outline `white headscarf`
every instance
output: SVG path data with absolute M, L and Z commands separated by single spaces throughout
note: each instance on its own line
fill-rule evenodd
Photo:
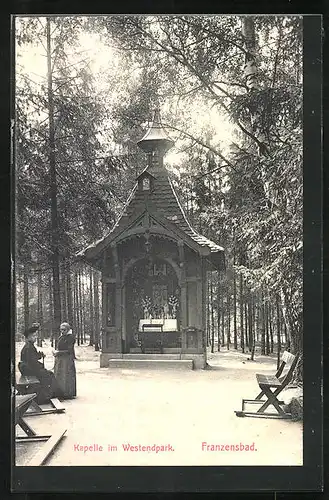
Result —
M 72 330 L 69 324 L 70 323 L 64 322 L 62 324 L 61 322 L 60 328 L 64 326 L 65 327 L 67 331 L 65 332 L 66 336 L 68 334 L 72 334 Z

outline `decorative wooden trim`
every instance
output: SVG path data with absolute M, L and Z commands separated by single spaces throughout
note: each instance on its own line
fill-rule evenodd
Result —
M 130 268 L 137 262 L 145 258 L 145 255 L 142 254 L 138 256 L 131 258 L 125 265 L 122 272 L 122 286 L 124 286 L 127 274 Z M 179 286 L 181 286 L 181 275 L 179 266 L 177 264 L 174 260 L 167 256 L 162 256 L 158 257 L 165 261 L 172 266 L 176 274 Z
M 159 226 L 150 226 L 150 233 L 155 235 L 159 234 L 173 241 L 177 242 L 181 239 L 191 249 L 201 255 L 207 256 L 211 253 L 208 247 L 202 246 L 195 241 L 174 223 L 164 217 L 150 204 L 144 211 L 148 212 L 159 225 Z M 136 217 L 133 223 L 122 229 L 116 236 L 111 239 L 112 243 L 118 243 L 130 237 L 139 235 L 144 232 L 145 228 L 141 227 L 137 227 L 134 225 L 138 218 Z
M 130 217 L 122 216 L 119 220 L 117 227 L 106 237 L 95 246 L 86 250 L 86 257 L 91 259 L 100 253 L 105 248 L 111 245 L 116 238 L 120 235 L 128 228 L 137 222 L 140 217 L 142 216 L 145 211 L 145 206 L 133 213 Z

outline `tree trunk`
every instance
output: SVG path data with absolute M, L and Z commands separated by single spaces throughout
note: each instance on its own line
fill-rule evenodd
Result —
M 255 302 L 254 297 L 252 294 L 250 297 L 250 301 L 249 305 L 250 309 L 250 322 L 251 328 L 250 332 L 251 338 L 250 337 L 251 347 L 251 355 L 250 359 L 254 362 L 255 350 Z
M 217 351 L 220 351 L 220 334 L 221 316 L 221 296 L 220 279 L 220 275 L 221 274 L 217 273 Z
M 256 314 L 257 310 L 256 305 L 257 299 L 257 295 L 255 292 L 252 296 L 252 309 L 253 327 L 253 332 L 254 344 L 256 344 L 256 339 L 257 323 L 257 319 Z
M 231 339 L 230 334 L 231 319 L 230 312 L 230 305 L 231 307 L 230 300 L 230 293 L 228 293 L 227 298 L 227 350 L 231 349 L 230 348 Z
M 208 348 L 210 345 L 210 303 L 209 299 L 210 293 L 210 280 L 208 279 L 209 273 L 207 273 L 207 290 L 206 305 L 207 314 L 206 321 L 206 344 Z
M 265 310 L 264 295 L 262 292 L 261 297 L 261 354 L 264 355 L 265 355 L 265 330 L 266 329 L 265 322 L 266 321 L 265 314 Z
M 81 288 L 82 308 L 82 313 L 83 333 L 83 342 L 85 345 L 86 341 L 86 306 L 85 289 L 84 284 L 85 270 L 83 265 L 81 273 Z
M 76 333 L 77 345 L 80 346 L 80 339 L 79 318 L 79 307 L 78 296 L 77 275 L 77 271 L 75 268 L 74 275 L 73 287 L 74 307 L 74 329 Z
M 210 287 L 210 301 L 211 325 L 211 353 L 214 353 L 215 333 L 214 317 L 213 298 L 213 272 L 211 272 Z
M 81 275 L 81 268 L 80 266 L 78 273 L 78 284 L 77 282 L 78 288 L 78 292 L 79 312 L 79 320 L 80 338 L 80 343 L 83 344 L 84 333 L 83 316 L 83 307 L 82 294 Z
M 250 348 L 248 332 L 249 324 L 248 318 L 247 303 L 248 297 L 247 299 L 244 303 L 244 315 L 245 333 L 244 331 L 245 339 L 245 345 L 248 349 L 250 353 Z
M 286 349 L 290 351 L 291 345 L 291 334 L 288 316 L 287 311 L 286 301 L 284 292 L 281 288 L 280 293 L 281 307 L 283 319 L 284 329 L 285 339 Z
M 265 351 L 266 355 L 268 355 L 270 354 L 269 335 L 269 306 L 267 297 L 266 296 L 265 309 L 265 340 L 266 338 Z
M 67 294 L 66 273 L 66 261 L 64 258 L 62 263 L 61 270 L 61 291 L 62 289 L 61 297 L 62 301 L 61 302 L 62 313 L 63 321 L 68 322 L 67 301 Z
M 241 272 L 240 274 L 240 305 L 240 338 L 242 353 L 245 353 L 244 334 L 244 330 L 243 311 L 243 278 Z
M 242 22 L 242 31 L 244 38 L 246 52 L 245 57 L 245 67 L 244 65 L 245 82 L 249 92 L 253 92 L 257 90 L 258 86 L 257 78 L 256 49 L 256 42 L 254 18 L 251 16 L 244 16 Z M 265 111 L 257 108 L 250 112 L 250 123 L 248 126 L 250 132 L 253 133 L 257 129 L 258 140 L 257 144 L 258 148 L 258 154 L 263 155 L 267 153 L 266 137 L 263 125 L 263 121 L 261 113 Z M 253 147 L 255 147 L 255 143 L 253 143 Z
M 73 304 L 72 289 L 71 270 L 71 266 L 69 258 L 67 260 L 66 271 L 66 275 L 67 305 L 67 316 L 69 324 L 73 327 Z
M 281 343 L 281 314 L 278 295 L 276 295 L 276 309 L 277 329 L 277 369 L 279 368 L 280 364 Z
M 47 76 L 48 84 L 47 88 L 48 92 L 49 131 L 49 158 L 50 180 L 50 197 L 51 219 L 51 246 L 52 254 L 51 254 L 53 278 L 53 304 L 54 312 L 55 348 L 57 348 L 57 344 L 61 320 L 60 278 L 59 261 L 59 226 L 57 200 L 57 178 L 56 171 L 55 148 L 54 108 L 53 99 L 52 64 L 51 57 L 52 53 L 51 42 L 50 18 L 47 18 Z
M 44 330 L 43 319 L 43 311 L 42 294 L 43 290 L 42 289 L 42 274 L 40 270 L 38 270 L 38 322 L 40 325 L 38 332 L 37 345 L 42 348 L 43 342 L 43 334 Z
M 75 310 L 76 322 L 77 328 L 76 326 L 77 333 L 78 345 L 82 344 L 81 343 L 81 337 L 80 316 L 80 308 L 79 293 L 78 280 L 79 270 L 79 266 L 75 271 L 74 283 L 75 289 Z
M 245 55 L 245 67 L 244 65 L 245 82 L 248 90 L 253 90 L 257 88 L 257 83 L 256 79 L 257 75 L 256 61 L 255 48 L 255 30 L 254 21 L 253 17 L 249 16 L 244 16 L 242 22 L 242 30 L 244 38 L 245 43 L 245 47 L 247 51 Z
M 252 300 L 251 293 L 249 290 L 247 307 L 248 309 L 248 340 L 250 348 L 250 352 L 252 349 L 253 341 L 252 336 L 253 338 L 253 325 L 252 306 Z
M 52 280 L 52 275 L 50 272 L 48 280 L 49 286 L 49 324 L 50 332 L 51 346 L 54 347 L 54 340 L 53 321 L 53 316 L 54 318 L 53 311 L 53 299 Z
M 272 323 L 273 313 L 272 315 L 273 309 L 270 301 L 269 306 L 269 324 L 270 342 L 270 353 L 272 354 L 274 351 L 274 345 L 273 328 L 273 321 Z
M 284 336 L 285 342 L 285 349 L 289 351 L 290 351 L 290 341 L 287 328 L 287 325 L 283 317 Z
M 24 304 L 24 330 L 27 330 L 29 327 L 30 316 L 29 307 L 29 282 L 28 278 L 29 274 L 29 271 L 27 263 L 24 263 L 23 276 L 23 290 L 24 300 L 23 298 Z
M 237 299 L 236 280 L 236 275 L 234 270 L 233 275 L 233 324 L 234 332 L 233 330 L 234 340 L 234 349 L 236 349 L 236 351 L 238 347 L 237 338 Z
M 256 340 L 259 344 L 260 341 L 261 323 L 261 296 L 259 292 L 257 294 L 256 313 Z
M 221 316 L 222 320 L 221 331 L 221 346 L 224 347 L 225 345 L 225 313 L 224 309 L 225 307 L 224 298 L 222 295 L 222 309 Z
M 91 267 L 90 270 L 89 275 L 90 283 L 89 287 L 90 297 L 90 321 L 89 330 L 90 334 L 89 345 L 92 346 L 94 345 L 94 318 L 93 299 L 93 273 Z

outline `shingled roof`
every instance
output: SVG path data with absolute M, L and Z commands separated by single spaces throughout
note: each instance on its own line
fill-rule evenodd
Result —
M 111 243 L 120 230 L 120 227 L 124 228 L 128 221 L 133 219 L 134 214 L 140 213 L 144 210 L 150 210 L 161 217 L 170 228 L 175 228 L 182 236 L 186 235 L 187 239 L 186 243 L 194 242 L 194 249 L 200 250 L 203 254 L 207 249 L 209 252 L 210 259 L 216 266 L 223 265 L 224 248 L 195 231 L 191 225 L 180 203 L 167 170 L 163 165 L 162 154 L 161 154 L 150 159 L 149 164 L 137 178 L 137 181 L 116 224 L 106 236 L 83 250 L 78 255 L 88 259 L 88 254 L 92 253 L 93 255 Z M 165 136 L 165 132 L 161 126 L 159 116 L 156 115 L 150 130 L 148 130 L 143 139 L 138 143 L 146 152 L 152 154 L 155 150 L 151 147 L 157 142 L 156 150 L 163 153 L 171 147 L 172 141 Z M 146 197 L 144 191 L 138 188 L 144 177 L 149 175 L 152 176 L 152 188 Z

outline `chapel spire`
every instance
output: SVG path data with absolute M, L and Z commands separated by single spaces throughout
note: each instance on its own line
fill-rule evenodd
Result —
M 152 157 L 155 161 L 158 159 L 160 165 L 162 164 L 163 158 L 167 151 L 173 147 L 174 143 L 168 136 L 163 127 L 161 123 L 160 113 L 159 106 L 155 111 L 153 120 L 149 128 L 145 134 L 142 139 L 137 142 L 138 146 L 145 152 L 149 155 L 150 161 L 149 166 L 153 164 Z

